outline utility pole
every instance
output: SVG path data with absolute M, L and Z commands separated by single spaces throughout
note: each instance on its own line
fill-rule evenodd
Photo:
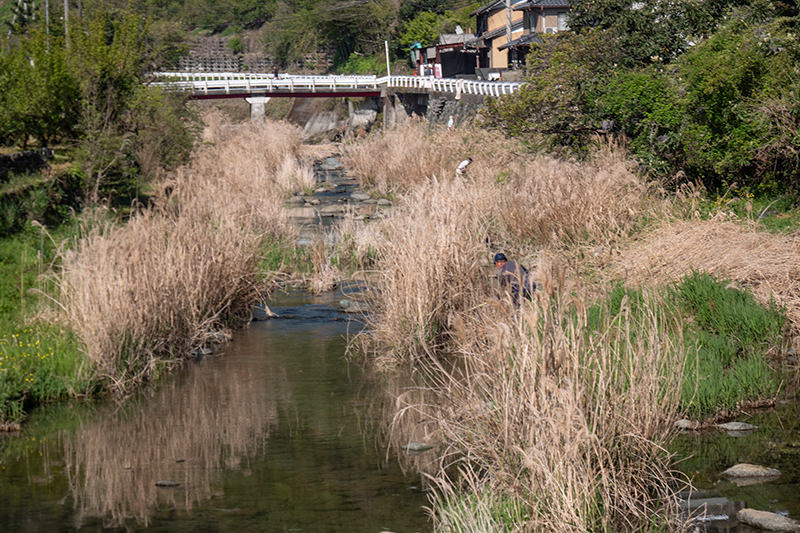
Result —
M 46 48 L 48 55 L 50 50 L 49 29 L 49 0 L 45 0 L 45 13 L 46 35 Z
M 388 40 L 385 40 L 385 52 L 386 60 L 387 76 L 391 76 L 390 66 L 389 53 L 388 44 Z
M 506 3 L 506 30 L 507 42 L 511 41 L 512 12 L 511 7 L 511 0 L 506 0 L 505 5 Z

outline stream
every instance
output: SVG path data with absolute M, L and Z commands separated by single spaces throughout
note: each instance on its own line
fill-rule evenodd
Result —
M 427 497 L 419 488 L 420 476 L 403 472 L 381 442 L 384 390 L 359 367 L 345 361 L 346 335 L 356 333 L 361 325 L 336 309 L 339 291 L 316 297 L 302 293 L 279 294 L 269 303 L 274 312 L 291 318 L 256 322 L 238 333 L 222 352 L 186 366 L 183 370 L 120 405 L 106 403 L 59 405 L 36 410 L 20 434 L 3 436 L 0 447 L 0 531 L 53 531 L 113 528 L 182 531 L 428 531 Z
M 403 452 L 403 443 L 388 443 L 385 430 L 404 385 L 375 378 L 344 358 L 348 339 L 363 326 L 352 316 L 339 311 L 337 303 L 359 287 L 346 288 L 317 296 L 299 292 L 276 293 L 268 306 L 283 318 L 256 322 L 235 334 L 232 342 L 210 357 L 191 363 L 119 405 L 111 402 L 74 402 L 36 409 L 19 434 L 0 435 L 0 531 L 134 530 L 175 531 L 411 532 L 431 530 L 419 470 L 431 470 L 437 451 Z M 737 419 L 760 427 L 744 434 L 710 431 L 682 433 L 670 446 L 681 471 L 692 480 L 697 490 L 685 505 L 692 511 L 705 509 L 709 519 L 696 523 L 698 532 L 753 532 L 735 521 L 736 511 L 747 506 L 800 519 L 800 404 L 795 402 Z M 289 202 L 289 215 L 300 226 L 300 244 L 309 244 L 346 212 L 362 219 L 382 216 L 391 203 L 362 194 L 334 156 L 315 165 L 318 188 L 313 196 L 296 195 Z M 745 462 L 780 469 L 779 479 L 757 484 L 737 484 L 719 476 L 728 467 Z M 423 443 L 428 434 L 401 430 L 397 431 Z M 395 457 L 389 450 L 410 456 Z

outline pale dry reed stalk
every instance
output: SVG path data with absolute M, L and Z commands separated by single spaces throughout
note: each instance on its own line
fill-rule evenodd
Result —
M 785 308 L 795 336 L 800 335 L 800 233 L 780 235 L 759 231 L 754 224 L 721 219 L 703 220 L 696 219 L 667 223 L 646 237 L 631 244 L 614 260 L 613 273 L 637 284 L 663 283 L 669 280 L 676 280 L 694 270 L 705 272 L 748 288 L 762 304 L 767 305 L 774 301 Z
M 510 241 L 532 240 L 538 244 L 569 245 L 588 242 L 603 243 L 619 238 L 629 232 L 648 210 L 658 205 L 655 192 L 633 171 L 624 151 L 612 146 L 604 145 L 583 162 L 567 161 L 542 155 L 516 161 L 510 168 L 510 178 L 500 186 L 499 204 L 495 207 L 500 223 L 500 234 Z
M 659 444 L 668 441 L 679 403 L 684 354 L 678 319 L 664 315 L 657 300 L 649 300 L 635 309 L 623 301 L 619 315 L 607 314 L 601 325 L 590 327 L 581 303 L 543 297 L 514 312 L 500 308 L 480 310 L 457 325 L 455 337 L 463 363 L 449 370 L 445 365 L 427 370 L 436 386 L 438 429 L 451 452 L 435 480 L 438 487 L 433 507 L 440 531 L 468 530 L 471 524 L 494 524 L 487 530 L 509 530 L 509 524 L 497 523 L 503 509 L 515 509 L 506 519 L 521 531 L 630 531 L 644 529 L 658 522 L 668 529 L 680 527 L 676 493 L 679 481 L 669 467 L 669 456 Z M 460 464 L 458 479 L 450 477 L 446 467 L 455 458 Z
M 203 137 L 211 144 L 202 147 L 188 166 L 178 170 L 163 188 L 165 192 L 152 208 L 142 210 L 123 226 L 97 225 L 63 255 L 59 295 L 68 322 L 86 347 L 88 357 L 100 375 L 108 379 L 116 391 L 124 391 L 131 383 L 148 378 L 161 360 L 187 356 L 192 348 L 214 341 L 230 317 L 241 316 L 261 288 L 258 279 L 259 257 L 265 242 L 294 234 L 282 206 L 286 191 L 293 181 L 288 177 L 296 171 L 300 185 L 308 171 L 299 165 L 286 172 L 286 160 L 296 155 L 300 142 L 300 130 L 289 125 L 269 123 L 262 126 L 225 124 L 212 114 Z
M 455 314 L 464 312 L 485 301 L 488 283 L 482 267 L 486 260 L 485 238 L 487 229 L 482 216 L 488 206 L 486 197 L 480 196 L 480 191 L 469 187 L 463 179 L 450 178 L 442 180 L 433 179 L 409 194 L 395 214 L 385 221 L 383 227 L 385 241 L 375 243 L 377 252 L 377 286 L 381 294 L 373 303 L 377 312 L 368 339 L 383 347 L 380 358 L 387 363 L 434 352 L 445 340 Z
M 410 121 L 393 129 L 373 133 L 366 138 L 343 146 L 343 163 L 360 179 L 361 185 L 382 195 L 406 190 L 434 176 L 449 177 L 454 175 L 458 163 L 471 156 L 474 161 L 468 173 L 486 173 L 503 168 L 523 151 L 522 147 L 517 143 L 480 129 L 459 129 L 449 130 L 419 121 Z

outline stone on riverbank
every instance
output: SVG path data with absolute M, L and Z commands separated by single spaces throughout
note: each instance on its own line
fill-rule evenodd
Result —
M 780 476 L 781 472 L 779 470 L 762 466 L 745 463 L 741 463 L 733 466 L 724 471 L 721 475 L 731 478 L 772 478 Z
M 793 532 L 800 531 L 800 524 L 790 518 L 774 513 L 746 508 L 737 512 L 737 520 L 740 522 L 750 526 L 768 531 L 781 532 Z
M 747 423 L 739 422 L 730 422 L 722 424 L 717 424 L 716 427 L 723 430 L 728 431 L 750 431 L 754 430 L 758 428 L 758 426 L 752 425 Z
M 411 442 L 402 447 L 407 451 L 417 453 L 421 453 L 429 450 L 433 448 L 433 446 L 429 444 L 425 443 L 417 442 Z
M 352 300 L 347 299 L 343 299 L 339 301 L 339 305 L 342 310 L 347 313 L 366 313 L 369 309 L 366 303 L 361 302 L 357 302 Z
M 675 422 L 675 427 L 680 430 L 690 431 L 691 430 L 696 430 L 700 428 L 700 422 L 687 419 L 682 419 Z
M 350 194 L 350 198 L 356 201 L 365 201 L 370 199 L 371 197 L 368 193 L 356 191 Z

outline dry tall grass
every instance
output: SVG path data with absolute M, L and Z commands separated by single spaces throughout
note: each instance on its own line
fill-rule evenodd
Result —
M 636 311 L 626 304 L 617 316 L 607 315 L 602 325 L 590 327 L 581 301 L 571 302 L 543 297 L 510 316 L 488 308 L 468 318 L 457 330 L 458 351 L 463 355 L 464 371 L 445 372 L 436 379 L 447 385 L 438 419 L 443 437 L 463 460 L 461 471 L 472 486 L 486 493 L 524 507 L 520 526 L 527 531 L 634 531 L 653 524 L 655 518 L 674 525 L 678 509 L 667 455 L 658 443 L 666 442 L 678 407 L 684 358 L 677 320 L 665 320 L 655 300 Z M 497 519 L 497 509 L 476 507 L 483 520 Z M 460 520 L 442 513 L 442 529 L 447 530 Z M 447 511 L 446 501 L 435 507 Z M 454 484 L 443 477 L 439 484 Z
M 377 311 L 370 338 L 382 346 L 381 361 L 433 353 L 446 340 L 455 316 L 483 305 L 491 293 L 489 259 L 494 252 L 501 250 L 531 266 L 528 254 L 533 246 L 556 248 L 587 241 L 605 243 L 622 237 L 660 203 L 649 199 L 650 189 L 630 168 L 623 153 L 616 152 L 613 146 L 604 146 L 585 163 L 562 161 L 546 156 L 515 157 L 509 150 L 500 154 L 498 159 L 511 161 L 504 170 L 480 167 L 466 177 L 455 176 L 406 178 L 401 183 L 393 215 L 380 226 L 380 238 L 368 244 L 377 251 L 378 286 L 381 296 L 375 303 Z M 535 272 L 535 280 L 548 282 L 548 272 Z M 400 132 L 407 136 L 416 130 L 409 126 Z M 356 241 L 375 238 L 374 230 L 369 237 L 358 235 Z M 435 135 L 457 135 L 451 132 L 439 132 Z M 400 172 L 410 172 L 414 169 L 404 168 Z
M 653 189 L 631 170 L 624 153 L 607 144 L 585 162 L 564 161 L 545 156 L 527 155 L 509 143 L 481 144 L 482 133 L 429 130 L 411 124 L 348 148 L 348 163 L 369 187 L 396 193 L 395 210 L 370 245 L 377 251 L 377 295 L 366 344 L 381 364 L 411 363 L 412 371 L 426 377 L 427 394 L 398 394 L 397 405 L 403 405 L 393 426 L 407 439 L 423 434 L 428 438 L 438 437 L 450 451 L 432 481 L 439 488 L 433 508 L 439 530 L 616 531 L 677 524 L 677 506 L 670 484 L 669 459 L 658 444 L 667 440 L 680 395 L 683 357 L 678 325 L 656 314 L 657 303 L 649 303 L 644 314 L 634 316 L 628 307 L 597 329 L 588 329 L 581 293 L 552 255 L 571 246 L 615 241 L 629 234 L 643 218 L 663 206 L 653 199 Z M 541 253 L 533 277 L 541 283 L 536 302 L 516 311 L 494 293 L 491 253 L 502 250 L 532 267 L 528 252 L 535 246 L 549 248 L 549 254 Z M 476 160 L 465 178 L 454 178 L 455 162 L 468 154 Z M 453 459 L 459 464 L 459 479 L 451 476 Z M 579 295 L 568 306 L 561 294 Z
M 449 130 L 419 121 L 410 121 L 391 130 L 377 131 L 365 138 L 343 146 L 343 164 L 357 176 L 364 187 L 383 195 L 394 192 L 407 190 L 433 176 L 453 176 L 459 162 L 471 156 L 474 160 L 469 169 L 470 175 L 505 167 L 524 150 L 519 144 L 486 131 L 475 129 L 459 129 Z
M 293 162 L 301 141 L 299 129 L 280 123 L 268 123 L 262 126 L 224 124 L 219 116 L 211 115 L 203 137 L 208 144 L 201 148 L 188 166 L 179 170 L 164 186 L 164 193 L 155 206 L 137 213 L 125 226 L 97 225 L 63 255 L 63 268 L 60 277 L 60 296 L 67 320 L 86 347 L 88 356 L 100 375 L 107 377 L 117 390 L 124 390 L 130 383 L 149 377 L 161 359 L 185 357 L 192 348 L 214 341 L 230 316 L 237 316 L 258 293 L 258 260 L 265 241 L 293 234 L 282 207 L 287 190 L 306 185 L 310 170 Z
M 469 156 L 473 158 L 463 188 L 480 187 L 481 194 L 493 197 L 482 215 L 493 220 L 490 237 L 494 245 L 506 248 L 522 241 L 558 245 L 589 241 L 604 243 L 624 235 L 647 213 L 664 208 L 659 192 L 635 173 L 625 151 L 614 142 L 599 142 L 595 151 L 585 162 L 569 161 L 546 155 L 532 154 L 516 142 L 482 130 L 449 130 L 426 126 L 417 122 L 410 122 L 394 130 L 376 133 L 344 148 L 344 161 L 365 187 L 383 194 L 391 192 L 402 195 L 438 176 L 439 180 L 451 178 L 459 161 Z
M 393 364 L 408 357 L 415 358 L 425 354 L 432 355 L 443 343 L 456 315 L 464 313 L 485 301 L 488 293 L 487 277 L 482 267 L 486 261 L 486 240 L 488 225 L 484 222 L 492 199 L 482 195 L 482 190 L 469 186 L 465 180 L 458 178 L 440 180 L 435 179 L 409 193 L 395 214 L 382 223 L 384 240 L 371 242 L 377 251 L 377 285 L 380 296 L 373 302 L 376 312 L 368 340 L 381 347 L 380 358 L 383 363 Z
M 758 300 L 767 306 L 772 300 L 785 307 L 795 336 L 800 335 L 800 234 L 784 235 L 770 234 L 742 224 L 723 220 L 691 220 L 669 223 L 622 251 L 614 263 L 614 273 L 638 284 L 676 280 L 694 270 L 707 272 L 723 279 L 728 279 L 750 289 Z

